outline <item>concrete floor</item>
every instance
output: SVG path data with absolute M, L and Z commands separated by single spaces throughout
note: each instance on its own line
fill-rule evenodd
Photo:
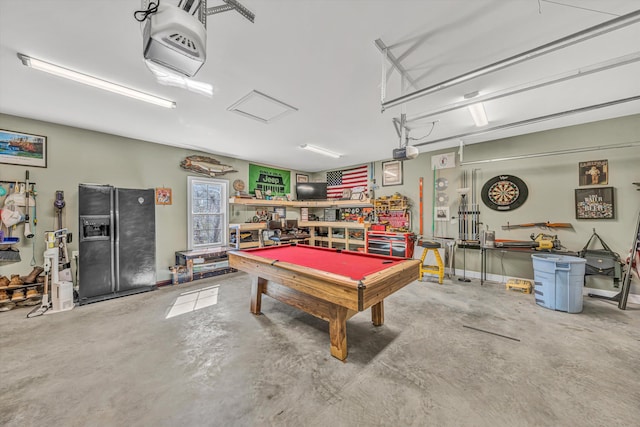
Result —
M 640 419 L 640 308 L 632 304 L 623 312 L 614 303 L 585 298 L 583 314 L 569 314 L 537 307 L 532 296 L 505 290 L 503 285 L 445 280 L 445 284 L 415 282 L 386 300 L 385 326 L 372 327 L 369 312 L 360 313 L 348 321 L 349 356 L 345 364 L 329 355 L 328 324 L 265 296 L 262 317 L 249 314 L 250 278 L 242 272 L 188 284 L 166 287 L 153 292 L 77 307 L 71 311 L 26 319 L 27 307 L 0 313 L 0 425 L 15 426 L 416 426 L 637 426 Z M 219 284 L 217 304 L 165 320 L 179 294 Z M 469 329 L 466 325 L 515 338 L 519 341 Z

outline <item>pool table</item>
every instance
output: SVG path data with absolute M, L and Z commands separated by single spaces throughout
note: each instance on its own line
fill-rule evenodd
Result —
M 332 356 L 345 361 L 347 353 L 346 321 L 357 313 L 371 307 L 373 325 L 380 326 L 384 321 L 383 299 L 419 278 L 419 260 L 296 244 L 232 251 L 228 253 L 230 267 L 249 273 L 252 277 L 251 310 L 253 314 L 260 314 L 262 293 L 329 322 L 330 348 Z

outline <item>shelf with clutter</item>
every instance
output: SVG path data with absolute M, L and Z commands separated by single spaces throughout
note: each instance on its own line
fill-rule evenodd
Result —
M 373 200 L 373 206 L 375 218 L 375 226 L 371 226 L 373 231 L 402 232 L 406 233 L 411 231 L 411 225 L 410 204 L 408 198 L 398 193 L 396 193 L 391 196 L 384 196 Z
M 356 206 L 371 206 L 371 200 L 366 198 L 362 200 L 335 200 L 331 199 L 325 200 L 303 201 L 299 200 L 288 200 L 284 197 L 267 199 L 233 197 L 229 199 L 229 203 L 235 205 L 257 206 L 272 207 L 278 206 L 291 207 L 308 207 L 312 208 L 316 207 L 321 208 L 325 207 Z

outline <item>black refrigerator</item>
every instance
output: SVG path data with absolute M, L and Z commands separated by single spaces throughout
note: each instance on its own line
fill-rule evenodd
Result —
M 152 290 L 156 288 L 155 219 L 155 189 L 130 189 L 118 188 L 108 185 L 79 184 L 79 283 L 78 292 L 80 305 Z

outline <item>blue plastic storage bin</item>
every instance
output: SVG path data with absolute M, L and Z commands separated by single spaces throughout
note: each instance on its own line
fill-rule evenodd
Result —
M 537 304 L 546 308 L 571 313 L 580 313 L 583 309 L 583 291 L 586 259 L 572 256 L 549 254 L 532 254 L 535 286 L 535 299 Z

